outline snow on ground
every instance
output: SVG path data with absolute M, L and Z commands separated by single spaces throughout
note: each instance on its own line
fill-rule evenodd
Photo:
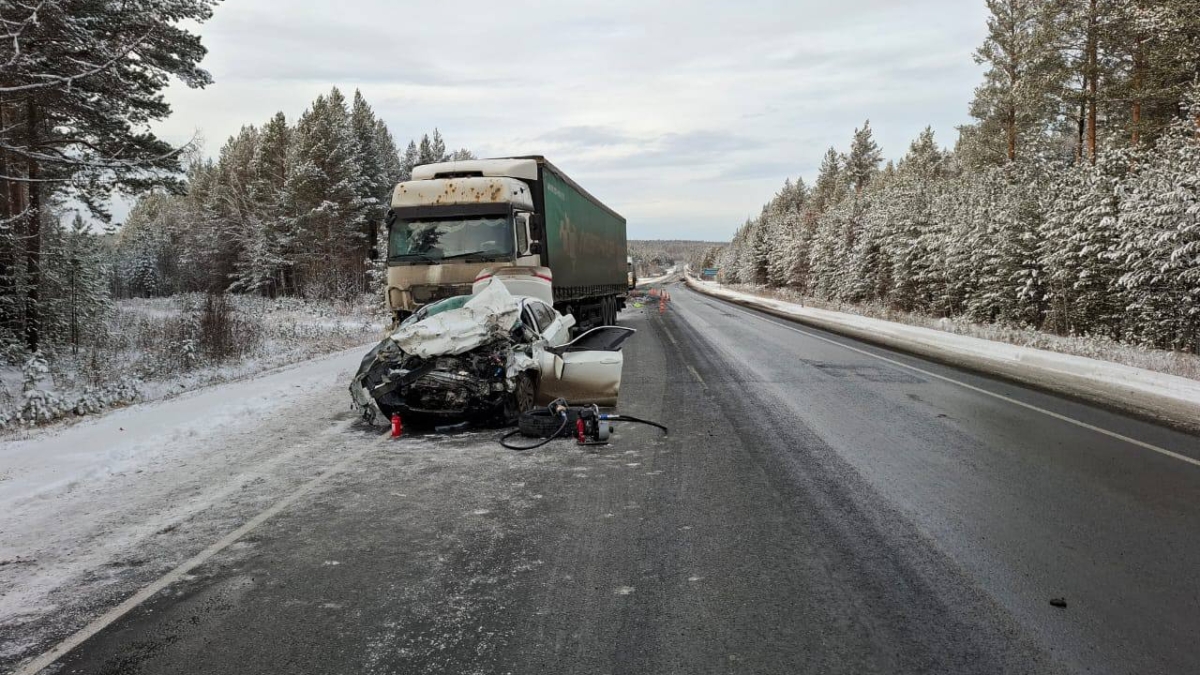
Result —
M 0 632 L 43 619 L 120 581 L 130 567 L 149 573 L 174 567 L 191 546 L 203 546 L 234 528 L 239 515 L 220 510 L 199 517 L 213 506 L 240 502 L 248 514 L 260 510 L 291 483 L 302 481 L 332 463 L 354 420 L 346 387 L 368 344 L 248 380 L 215 386 L 164 401 L 140 404 L 70 426 L 44 430 L 27 439 L 0 443 Z M 23 651 L 29 646 L 7 645 L 1 651 Z
M 729 289 L 718 283 L 689 279 L 688 283 L 703 292 L 790 317 L 828 329 L 988 372 L 992 372 L 1110 405 L 1192 426 L 1200 419 L 1200 381 L 1096 359 L 1021 346 L 862 316 L 804 306 Z
M 753 296 L 842 313 L 869 317 L 882 320 L 1043 350 L 1091 358 L 1162 373 L 1200 380 L 1200 355 L 1164 350 L 1115 340 L 1106 336 L 1092 335 L 1083 336 L 1059 335 L 1030 328 L 999 324 L 976 323 L 961 317 L 941 318 L 915 313 L 901 312 L 879 303 L 847 303 L 823 301 L 799 294 L 793 289 L 741 284 L 718 284 L 724 289 L 746 293 Z
M 642 287 L 663 281 L 663 280 L 667 279 L 675 274 L 675 268 L 673 267 L 665 271 L 664 275 L 637 280 L 637 286 Z
M 318 356 L 379 339 L 386 321 L 377 298 L 365 295 L 352 301 L 320 301 L 291 298 L 268 299 L 250 296 L 227 296 L 231 309 L 229 338 L 221 356 L 213 356 L 203 342 L 198 326 L 203 319 L 205 296 L 195 293 L 162 298 L 120 300 L 96 332 L 89 334 L 76 352 L 63 348 L 46 355 L 52 373 L 37 386 L 62 402 L 58 415 L 75 420 L 74 401 L 88 399 L 88 391 L 122 382 L 132 383 L 138 400 L 160 400 L 216 383 L 233 381 Z M 11 419 L 5 434 L 29 435 L 17 421 L 22 417 L 22 372 L 16 365 L 0 368 L 0 419 Z M 127 400 L 131 397 L 123 393 L 115 399 Z M 112 402 L 93 407 L 107 408 Z

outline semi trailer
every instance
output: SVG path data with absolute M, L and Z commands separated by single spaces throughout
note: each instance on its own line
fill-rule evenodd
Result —
M 469 294 L 478 274 L 486 268 L 517 267 L 544 268 L 537 273 L 550 276 L 555 309 L 574 316 L 578 330 L 614 323 L 628 293 L 626 220 L 596 199 L 541 155 L 434 163 L 413 168 L 412 179 L 396 185 L 388 215 L 387 302 L 398 322 L 425 304 L 449 297 Z

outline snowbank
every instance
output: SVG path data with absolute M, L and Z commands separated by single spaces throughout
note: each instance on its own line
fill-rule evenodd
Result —
M 989 373 L 1196 431 L 1200 429 L 1200 381 L 1093 359 L 1019 346 L 849 314 L 807 307 L 798 304 L 768 299 L 724 288 L 719 284 L 687 277 L 688 286 L 701 292 L 807 325 L 958 366 Z
M 18 438 L 25 428 L 104 412 L 129 403 L 167 398 L 215 384 L 236 380 L 379 339 L 384 318 L 379 312 L 378 298 L 363 296 L 352 301 L 319 301 L 290 298 L 269 299 L 252 296 L 230 295 L 224 298 L 225 313 L 220 323 L 229 330 L 207 336 L 202 329 L 207 296 L 191 293 L 162 298 L 120 300 L 76 352 L 65 347 L 25 360 L 25 367 L 0 366 L 0 438 Z M 221 345 L 206 344 L 205 337 L 221 338 Z

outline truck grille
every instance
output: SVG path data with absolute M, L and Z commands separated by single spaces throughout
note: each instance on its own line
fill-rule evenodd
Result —
M 472 294 L 472 284 L 461 284 L 459 285 L 415 285 L 411 287 L 412 296 L 414 301 L 421 304 L 427 304 L 431 302 L 455 296 Z

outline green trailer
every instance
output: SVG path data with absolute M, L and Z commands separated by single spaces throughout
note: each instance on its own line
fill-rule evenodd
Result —
M 541 253 L 542 265 L 551 269 L 556 303 L 573 306 L 604 298 L 624 298 L 627 290 L 627 244 L 625 219 L 591 195 L 543 157 L 533 156 L 538 166 L 538 182 L 534 185 L 533 198 L 536 211 L 540 216 L 537 223 L 539 237 L 544 243 Z

